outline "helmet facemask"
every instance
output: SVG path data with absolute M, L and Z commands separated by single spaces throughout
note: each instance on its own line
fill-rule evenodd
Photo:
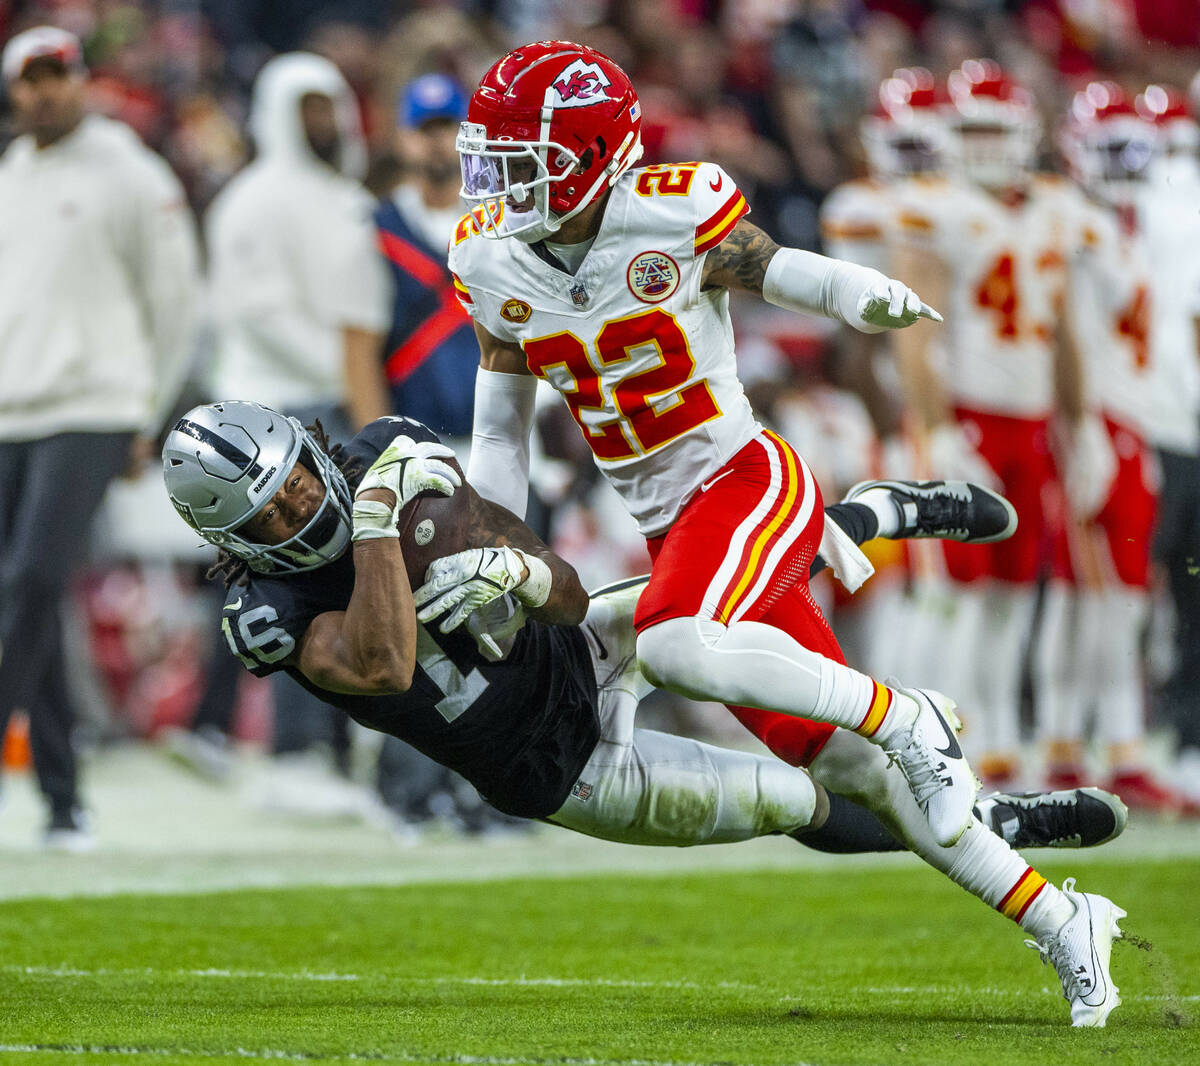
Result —
M 343 474 L 299 421 L 252 403 L 228 402 L 197 407 L 178 421 L 164 445 L 164 476 L 171 501 L 185 521 L 206 540 L 243 560 L 258 573 L 293 573 L 315 569 L 339 558 L 349 545 L 352 526 L 350 516 L 351 494 Z M 299 462 L 322 484 L 324 492 L 320 506 L 302 529 L 279 544 L 269 545 L 247 538 L 244 527 L 270 503 Z
M 304 429 L 296 459 L 322 482 L 325 492 L 321 505 L 301 531 L 277 545 L 266 545 L 247 539 L 234 530 L 228 533 L 244 550 L 234 551 L 230 543 L 224 547 L 243 557 L 251 569 L 261 573 L 282 572 L 301 572 L 317 568 L 335 560 L 342 555 L 349 543 L 352 527 L 350 515 L 351 496 L 345 478 L 327 454 L 319 448 L 309 433 Z M 271 501 L 270 496 L 242 522 L 243 526 Z M 290 466 L 283 477 L 290 475 Z
M 550 208 L 551 185 L 569 178 L 580 164 L 580 159 L 569 148 L 550 140 L 528 141 L 489 139 L 483 125 L 463 122 L 455 145 L 460 154 L 463 180 L 460 197 L 473 207 L 472 213 L 482 234 L 493 239 L 515 236 L 527 243 L 534 243 L 554 233 L 586 203 L 563 215 L 556 215 Z

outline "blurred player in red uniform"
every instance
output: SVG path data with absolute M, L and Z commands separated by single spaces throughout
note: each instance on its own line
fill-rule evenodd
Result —
M 856 795 L 892 758 L 905 776 L 906 791 L 872 807 L 920 856 L 1033 932 L 1062 975 L 1076 1025 L 1101 1025 L 1117 1000 L 1105 965 L 1113 931 L 1111 902 L 1053 887 L 968 815 L 976 784 L 954 736 L 953 702 L 937 693 L 884 685 L 848 667 L 806 584 L 809 565 L 818 549 L 851 585 L 865 573 L 862 557 L 825 525 L 819 491 L 803 461 L 786 442 L 758 426 L 737 377 L 727 293 L 740 288 L 790 310 L 825 314 L 869 333 L 939 316 L 905 286 L 871 269 L 779 246 L 744 217 L 750 209 L 728 174 L 710 162 L 632 169 L 639 156 L 640 103 L 625 73 L 604 55 L 573 43 L 548 41 L 517 48 L 489 69 L 474 95 L 458 140 L 466 199 L 475 206 L 450 245 L 450 263 L 482 344 L 469 478 L 481 493 L 522 513 L 527 491 L 528 442 L 536 377 L 544 377 L 563 394 L 600 467 L 646 535 L 655 567 L 635 613 L 638 659 L 649 680 L 689 696 L 723 701 L 786 762 L 822 767 L 834 790 Z M 893 485 L 859 497 L 887 533 L 916 522 L 918 493 L 942 504 L 940 528 L 977 542 L 1010 536 L 1015 518 L 1002 498 L 961 484 Z M 1070 971 L 1087 967 L 1091 988 L 1085 992 Z
M 971 719 L 973 750 L 985 780 L 1008 781 L 1017 773 L 1020 663 L 1034 613 L 1037 582 L 1044 570 L 1046 543 L 1062 525 L 1050 438 L 1051 420 L 1059 412 L 1073 424 L 1082 413 L 1077 353 L 1061 326 L 1069 229 L 1061 209 L 1063 182 L 1032 172 L 1040 128 L 1030 95 L 991 60 L 971 60 L 950 75 L 951 120 L 959 180 L 911 182 L 902 192 L 896 269 L 947 307 L 947 327 L 936 334 L 924 328 L 895 337 L 910 403 L 929 435 L 931 468 L 937 476 L 966 477 L 1002 489 L 1021 517 L 1014 537 L 974 552 L 949 543 L 945 547 L 948 574 L 957 585 L 954 623 L 948 633 L 939 681 L 977 712 Z
M 898 192 L 909 180 L 937 183 L 946 169 L 948 148 L 947 99 L 944 87 L 927 69 L 900 68 L 880 84 L 876 108 L 861 122 L 860 133 L 869 175 L 838 186 L 820 206 L 821 236 L 827 255 L 889 272 L 900 210 Z M 865 643 L 870 671 L 884 677 L 904 671 L 915 677 L 938 676 L 928 664 L 940 660 L 938 631 L 944 626 L 946 602 L 943 555 L 938 544 L 907 541 L 893 545 L 902 555 L 902 563 L 876 575 L 872 582 L 867 623 L 871 631 Z M 928 470 L 928 461 L 910 427 L 890 334 L 865 335 L 847 327 L 840 331 L 841 374 L 861 396 L 873 420 L 880 441 L 878 477 L 907 477 L 915 470 Z M 883 570 L 880 559 L 873 555 L 872 561 Z
M 1132 807 L 1179 811 L 1186 801 L 1150 776 L 1144 762 L 1145 700 L 1140 641 L 1149 611 L 1150 546 L 1158 499 L 1158 465 L 1146 441 L 1153 419 L 1149 383 L 1153 295 L 1153 281 L 1144 240 L 1137 228 L 1134 195 L 1155 150 L 1154 130 L 1139 117 L 1127 95 L 1115 83 L 1095 82 L 1076 94 L 1061 134 L 1061 144 L 1080 192 L 1070 198 L 1078 237 L 1070 264 L 1070 314 L 1083 362 L 1088 425 L 1073 459 L 1088 457 L 1083 471 L 1064 464 L 1064 484 L 1071 514 L 1069 545 L 1074 598 L 1067 618 L 1043 618 L 1045 637 L 1036 647 L 1035 667 L 1045 680 L 1039 686 L 1039 731 L 1047 744 L 1048 778 L 1060 787 L 1082 781 L 1087 719 L 1094 717 L 1094 736 L 1104 747 L 1113 786 Z M 1048 602 L 1050 610 L 1063 610 L 1066 600 Z

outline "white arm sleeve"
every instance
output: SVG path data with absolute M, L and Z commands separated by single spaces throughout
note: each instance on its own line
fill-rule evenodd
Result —
M 523 519 L 526 512 L 529 482 L 530 438 L 538 379 L 531 375 L 502 373 L 481 368 L 477 371 L 474 405 L 472 446 L 468 463 L 467 478 L 479 495 L 506 508 Z
M 780 248 L 768 263 L 763 282 L 763 298 L 768 302 L 792 311 L 817 314 L 837 319 L 864 333 L 882 332 L 884 328 L 865 322 L 857 312 L 861 297 L 874 286 L 888 283 L 887 277 L 874 269 L 793 248 Z

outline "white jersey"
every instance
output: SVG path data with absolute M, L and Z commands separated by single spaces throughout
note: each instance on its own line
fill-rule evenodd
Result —
M 1152 302 L 1148 265 L 1142 240 L 1134 233 L 1123 230 L 1115 212 L 1079 194 L 1074 198 L 1079 240 L 1070 266 L 1072 318 L 1085 369 L 1089 398 L 1109 416 L 1146 438 L 1153 420 L 1149 369 L 1151 349 Z
M 982 411 L 1022 418 L 1049 418 L 1055 405 L 1054 368 L 1056 326 L 1065 286 L 1065 252 L 1069 246 L 1068 225 L 1061 208 L 1063 182 L 1035 177 L 1022 199 L 1010 206 L 978 188 L 943 178 L 917 177 L 897 186 L 897 234 L 900 241 L 932 252 L 947 268 L 950 280 L 944 324 L 935 342 L 950 396 L 955 403 Z
M 1153 411 L 1150 439 L 1157 447 L 1183 454 L 1195 454 L 1200 446 L 1200 366 L 1194 320 L 1200 313 L 1200 213 L 1196 212 L 1200 184 L 1192 182 L 1170 186 L 1148 185 L 1142 189 L 1138 209 L 1139 224 L 1145 236 L 1152 272 L 1154 300 L 1150 357 L 1150 386 Z
M 890 276 L 890 256 L 887 240 L 896 223 L 896 203 L 891 187 L 871 178 L 846 182 L 839 186 L 822 202 L 820 210 L 820 230 L 825 252 L 828 256 L 870 267 Z
M 493 240 L 480 235 L 470 215 L 464 217 L 451 243 L 449 261 L 463 302 L 471 316 L 498 339 L 522 346 L 529 369 L 562 393 L 598 463 L 647 537 L 664 532 L 703 483 L 760 431 L 737 375 L 727 290 L 700 291 L 705 254 L 724 240 L 749 208 L 730 176 L 713 163 L 686 163 L 631 170 L 613 187 L 598 234 L 575 275 L 565 272 L 516 239 Z

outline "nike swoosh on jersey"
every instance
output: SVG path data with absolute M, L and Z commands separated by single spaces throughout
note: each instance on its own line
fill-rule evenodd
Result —
M 244 598 L 240 595 L 237 600 L 232 603 L 226 604 L 223 609 L 225 611 L 233 611 L 238 610 L 241 606 Z
M 950 758 L 958 759 L 962 758 L 962 752 L 952 730 L 941 714 L 935 709 L 935 713 L 948 739 L 948 745 L 944 748 L 936 748 L 934 749 Z
M 715 182 L 710 181 L 709 184 L 711 189 L 715 192 L 719 191 L 723 184 L 723 175 L 719 173 Z

